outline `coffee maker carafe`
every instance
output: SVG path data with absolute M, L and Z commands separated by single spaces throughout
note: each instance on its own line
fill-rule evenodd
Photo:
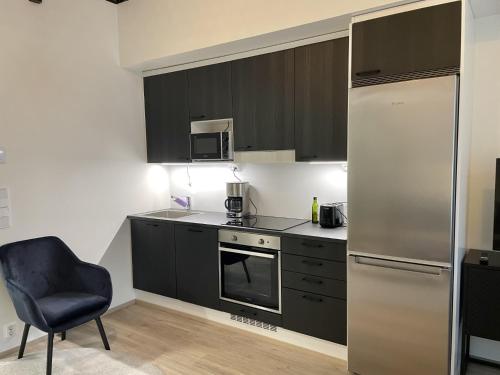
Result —
M 226 216 L 232 219 L 241 219 L 249 215 L 249 195 L 248 197 L 249 183 L 247 182 L 230 182 L 226 184 L 227 199 L 225 200 Z

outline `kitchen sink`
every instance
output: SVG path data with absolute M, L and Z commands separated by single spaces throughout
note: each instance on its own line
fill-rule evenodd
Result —
M 173 210 L 167 209 L 169 210 L 165 210 L 153 212 L 145 214 L 144 215 L 144 216 L 149 217 L 162 218 L 173 219 L 180 218 L 197 214 L 199 213 L 185 210 Z

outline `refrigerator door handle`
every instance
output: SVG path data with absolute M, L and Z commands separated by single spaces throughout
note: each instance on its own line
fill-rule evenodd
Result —
M 377 267 L 394 269 L 413 272 L 426 274 L 440 276 L 445 269 L 440 267 L 416 264 L 394 261 L 377 259 L 368 257 L 354 256 L 355 263 L 362 265 Z

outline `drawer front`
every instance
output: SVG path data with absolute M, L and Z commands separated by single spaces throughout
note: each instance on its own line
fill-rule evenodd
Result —
M 280 314 L 273 313 L 250 307 L 233 303 L 227 301 L 221 300 L 220 303 L 220 309 L 223 311 L 252 319 L 277 326 L 282 326 L 282 318 Z
M 347 332 L 347 309 L 345 300 L 333 298 L 292 290 L 287 288 L 283 288 L 283 327 L 287 329 L 345 345 Z
M 344 281 L 315 276 L 312 276 L 304 274 L 287 271 L 283 271 L 282 276 L 282 285 L 287 288 L 314 293 L 337 298 L 346 299 L 346 282 Z
M 282 270 L 296 272 L 309 275 L 325 277 L 337 280 L 346 280 L 346 263 L 306 257 L 287 254 L 282 254 Z
M 346 242 L 332 242 L 316 240 L 304 238 L 300 238 L 284 237 L 282 240 L 282 251 L 285 253 L 325 259 L 330 260 L 346 262 L 346 256 L 347 252 L 346 247 Z

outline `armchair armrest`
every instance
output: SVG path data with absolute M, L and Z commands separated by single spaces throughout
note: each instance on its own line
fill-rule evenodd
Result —
M 109 272 L 104 268 L 100 266 L 80 261 L 75 265 L 75 272 L 82 289 L 86 292 L 101 296 L 107 299 L 110 305 L 112 298 L 112 284 Z
M 44 331 L 48 331 L 49 328 L 45 319 L 36 301 L 30 293 L 20 285 L 11 279 L 6 278 L 6 286 L 12 300 L 19 319 Z

